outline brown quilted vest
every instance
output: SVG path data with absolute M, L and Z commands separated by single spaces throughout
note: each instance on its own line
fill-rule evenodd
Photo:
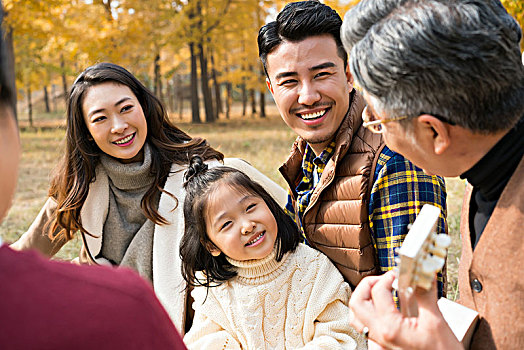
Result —
M 361 112 L 365 106 L 365 100 L 355 91 L 347 114 L 336 135 L 336 148 L 312 194 L 310 202 L 304 213 L 303 226 L 309 244 L 327 255 L 343 275 L 353 289 L 366 275 L 378 274 L 379 269 L 369 224 L 368 206 L 375 168 L 383 144 L 381 135 L 374 134 L 362 126 Z M 280 171 L 292 190 L 293 204 L 297 213 L 296 202 L 297 195 L 295 189 L 302 179 L 303 173 L 301 168 L 306 142 L 300 137 L 294 142 L 289 159 L 281 166 Z
M 464 201 L 461 220 L 462 255 L 459 267 L 459 279 L 460 303 L 479 312 L 479 322 L 471 343 L 471 349 L 524 349 L 524 285 L 522 267 L 524 259 L 524 160 L 523 158 L 505 188 L 486 226 L 474 251 L 471 246 L 469 212 L 472 189 L 468 184 Z

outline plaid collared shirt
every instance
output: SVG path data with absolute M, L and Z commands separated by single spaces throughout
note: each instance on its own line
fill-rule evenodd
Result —
M 407 225 L 414 222 L 416 216 L 424 204 L 431 204 L 441 209 L 441 213 L 437 229 L 439 233 L 446 233 L 446 194 L 444 178 L 427 175 L 402 156 L 385 147 L 379 156 L 374 175 L 375 180 L 371 193 L 369 207 L 369 220 L 374 244 L 376 249 L 380 270 L 385 272 L 395 267 L 395 249 L 400 247 L 408 231 Z M 303 214 L 309 203 L 312 191 L 334 151 L 334 142 L 316 159 L 308 144 L 305 151 L 302 166 L 304 175 L 302 180 L 296 188 L 299 214 L 295 215 L 291 196 L 289 195 L 285 210 L 299 225 L 304 236 L 302 221 Z M 443 279 L 440 273 L 438 279 L 438 286 L 439 296 L 442 296 L 443 284 Z M 318 172 L 315 183 L 314 171 Z
M 385 272 L 396 266 L 394 250 L 401 245 L 408 232 L 407 225 L 414 222 L 417 215 L 424 204 L 430 204 L 438 207 L 441 211 L 437 228 L 437 233 L 446 233 L 446 192 L 444 179 L 439 176 L 431 176 L 424 173 L 422 169 L 418 168 L 401 155 L 385 147 L 379 157 L 374 175 L 376 179 L 371 192 L 369 208 L 369 219 L 381 271 Z M 439 272 L 438 279 L 438 285 L 439 297 L 443 294 L 443 277 Z
M 333 154 L 336 144 L 333 140 L 320 155 L 316 157 L 311 147 L 307 143 L 305 150 L 302 163 L 303 178 L 296 188 L 297 196 L 297 200 L 299 215 L 296 217 L 292 200 L 290 194 L 288 194 L 288 200 L 284 211 L 293 218 L 300 228 L 304 239 L 306 239 L 304 229 L 302 223 L 302 219 L 305 211 L 309 204 L 312 192 L 319 180 L 324 170 L 326 165 Z

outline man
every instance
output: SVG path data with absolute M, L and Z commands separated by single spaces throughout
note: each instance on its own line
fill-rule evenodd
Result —
M 524 291 L 521 266 L 524 262 L 524 164 L 523 160 L 524 146 L 523 118 L 524 112 L 524 67 L 521 62 L 520 49 L 521 29 L 497 0 L 429 1 L 383 0 L 365 0 L 347 13 L 342 30 L 343 41 L 350 54 L 350 65 L 353 76 L 363 90 L 370 113 L 364 117 L 370 121 L 369 126 L 380 129 L 388 146 L 403 154 L 428 172 L 448 176 L 460 176 L 468 181 L 461 222 L 462 255 L 459 268 L 460 303 L 479 312 L 480 318 L 471 343 L 473 349 L 524 349 Z M 354 316 L 352 323 L 357 330 L 364 330 L 372 340 L 386 347 L 433 349 L 462 349 L 439 312 L 434 291 L 427 293 L 418 290 L 415 294 L 419 307 L 419 318 L 404 318 L 396 309 L 391 299 L 392 274 L 364 279 L 355 291 L 350 303 Z
M 104 267 L 78 266 L 69 263 L 51 262 L 33 252 L 16 252 L 0 243 L 0 348 L 7 349 L 186 349 L 180 337 L 147 283 L 130 270 L 115 270 Z M 0 29 L 0 148 L 2 155 L 0 159 L 0 221 L 6 215 L 15 189 L 19 156 L 19 140 L 12 102 L 13 91 L 8 80 L 7 60 L 2 31 Z M 0 1 L 0 25 L 2 21 L 2 5 Z
M 291 188 L 287 209 L 295 218 L 305 236 L 307 243 L 325 253 L 335 264 L 353 289 L 364 276 L 384 273 L 394 266 L 394 249 L 400 245 L 408 230 L 407 225 L 412 222 L 422 206 L 427 203 L 438 206 L 442 211 L 438 232 L 445 233 L 445 186 L 442 178 L 427 175 L 401 156 L 384 146 L 381 135 L 372 133 L 362 126 L 361 114 L 365 106 L 364 100 L 353 87 L 353 80 L 347 65 L 347 55 L 341 42 L 339 33 L 342 20 L 333 9 L 316 1 L 303 1 L 287 4 L 274 21 L 262 26 L 258 36 L 259 55 L 267 75 L 267 85 L 286 124 L 298 134 L 289 158 L 280 170 Z

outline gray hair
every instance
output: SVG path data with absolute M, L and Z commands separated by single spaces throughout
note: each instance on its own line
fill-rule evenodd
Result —
M 341 38 L 346 49 L 350 54 L 350 68 L 356 82 L 378 102 L 374 109 L 387 113 L 390 117 L 404 115 L 412 118 L 424 113 L 440 116 L 453 123 L 475 132 L 490 133 L 509 129 L 518 121 L 524 112 L 524 67 L 521 62 L 519 43 L 522 35 L 520 27 L 497 0 L 418 1 L 414 0 L 364 0 L 345 14 L 341 32 Z

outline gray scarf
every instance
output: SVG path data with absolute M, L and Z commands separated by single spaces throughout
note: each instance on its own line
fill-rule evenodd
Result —
M 140 206 L 141 200 L 154 181 L 154 177 L 150 176 L 151 162 L 151 150 L 147 142 L 144 146 L 144 158 L 142 162 L 123 164 L 117 160 L 106 155 L 101 155 L 101 165 L 107 173 L 109 180 L 109 205 L 108 214 L 104 224 L 104 233 L 100 255 L 117 265 L 130 267 L 152 283 L 152 260 L 154 223 L 146 217 Z M 158 197 L 155 205 L 158 206 Z

